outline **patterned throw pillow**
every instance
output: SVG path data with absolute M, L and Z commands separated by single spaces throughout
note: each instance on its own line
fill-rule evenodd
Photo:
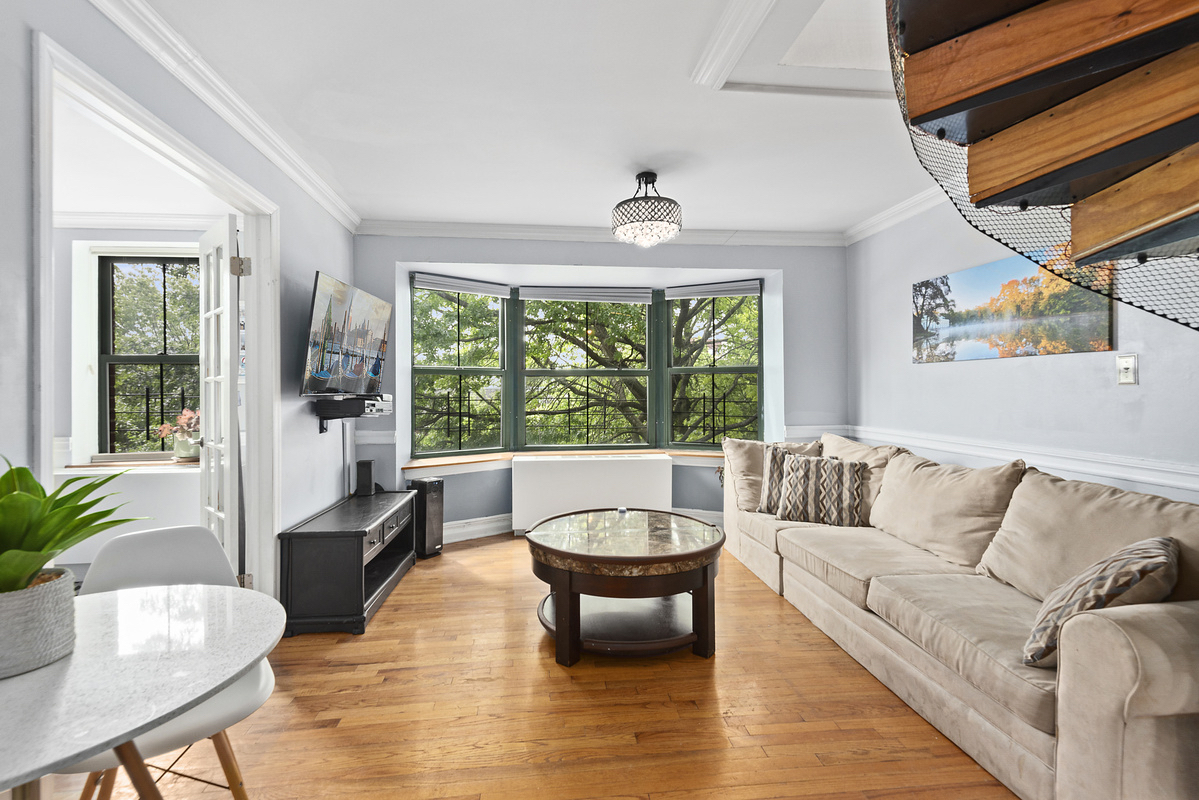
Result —
M 784 520 L 811 522 L 842 527 L 861 526 L 862 496 L 867 466 L 865 462 L 844 461 L 833 458 L 819 458 L 796 455 L 786 455 L 781 495 L 777 517 Z
M 797 443 L 783 442 L 766 444 L 763 455 L 764 459 L 760 500 L 757 510 L 760 513 L 776 514 L 781 494 L 785 457 L 789 454 L 797 454 L 807 456 L 821 456 L 821 442 L 813 442 Z
M 1056 667 L 1058 642 L 1061 627 L 1068 618 L 1083 611 L 1108 607 L 1159 602 L 1170 595 L 1178 578 L 1179 544 L 1174 538 L 1158 537 L 1131 544 L 1086 569 L 1054 590 L 1045 598 L 1034 622 L 1031 635 L 1023 650 L 1023 664 L 1047 668 Z

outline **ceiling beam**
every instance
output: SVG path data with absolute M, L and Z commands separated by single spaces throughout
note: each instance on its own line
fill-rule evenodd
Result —
M 1176 153 L 1123 181 L 1076 204 L 1071 213 L 1073 261 L 1084 265 L 1124 257 L 1143 252 L 1151 255 L 1154 248 L 1199 236 L 1199 143 Z
M 729 0 L 721 17 L 691 76 L 691 82 L 717 90 L 722 89 L 729 76 L 775 5 L 776 0 Z
M 1167 53 L 1199 40 L 1199 0 L 1050 0 L 921 52 L 906 57 L 903 72 L 910 121 L 918 125 L 1078 79 Z
M 981 206 L 1025 202 L 1041 204 L 1036 195 L 1106 171 L 1118 169 L 1138 160 L 1160 157 L 1199 141 L 1199 45 L 1191 45 L 972 145 L 968 151 L 968 185 L 971 202 Z M 1104 185 L 1093 185 L 1089 191 L 1102 191 Z

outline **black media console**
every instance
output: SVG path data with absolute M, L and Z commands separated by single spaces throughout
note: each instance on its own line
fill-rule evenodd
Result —
M 341 631 L 360 634 L 395 586 L 415 562 L 415 537 L 414 490 L 350 497 L 307 521 L 279 535 L 281 543 L 281 601 L 288 613 L 284 636 L 310 632 Z

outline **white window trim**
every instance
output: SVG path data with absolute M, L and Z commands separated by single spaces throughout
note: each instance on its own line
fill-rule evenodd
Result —
M 92 457 L 98 454 L 99 432 L 98 428 L 99 312 L 98 291 L 99 261 L 102 256 L 199 258 L 198 243 L 162 242 L 130 242 L 75 240 L 72 244 L 71 319 L 71 415 L 70 464 L 91 464 Z

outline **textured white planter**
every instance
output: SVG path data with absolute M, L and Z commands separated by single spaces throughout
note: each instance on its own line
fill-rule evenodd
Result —
M 74 613 L 74 578 L 69 570 L 53 569 L 45 571 L 61 575 L 57 579 L 18 591 L 0 593 L 0 658 L 0 679 L 28 672 L 51 663 L 68 655 L 73 651 L 75 640 Z

